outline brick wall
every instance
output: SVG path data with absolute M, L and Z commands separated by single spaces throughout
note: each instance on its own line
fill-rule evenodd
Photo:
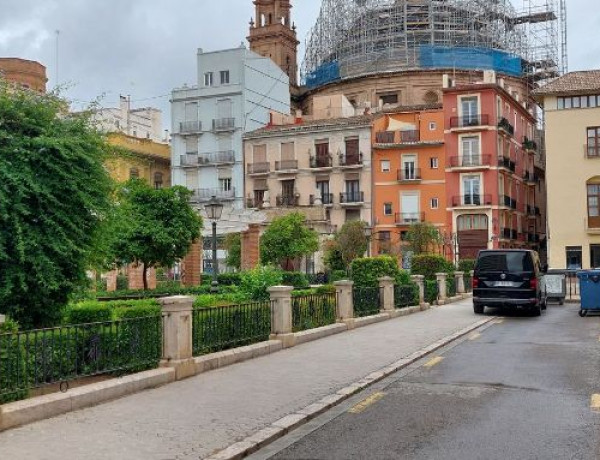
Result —
M 241 240 L 241 269 L 246 270 L 254 268 L 259 264 L 260 256 L 259 248 L 260 238 L 260 225 L 256 224 L 250 224 L 248 231 L 242 233 Z
M 128 266 L 128 288 L 132 290 L 140 290 L 144 289 L 143 278 L 143 266 L 140 264 L 139 266 L 133 265 Z M 154 268 L 147 269 L 147 275 L 148 289 L 151 290 L 156 289 L 156 273 Z
M 187 256 L 183 260 L 181 265 L 182 275 L 182 282 L 184 286 L 196 286 L 201 284 L 202 278 L 202 240 L 193 244 Z

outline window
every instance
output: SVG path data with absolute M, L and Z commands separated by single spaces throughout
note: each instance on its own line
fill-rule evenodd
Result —
M 488 217 L 483 214 L 477 214 L 475 215 L 462 215 L 457 218 L 457 226 L 459 231 L 478 230 L 488 230 Z
M 480 175 L 466 175 L 462 177 L 462 181 L 464 198 L 464 205 L 481 205 L 480 186 Z
M 401 180 L 415 180 L 419 178 L 418 170 L 417 165 L 417 155 L 402 155 L 402 168 L 401 175 L 402 173 Z
M 380 100 L 383 105 L 388 104 L 398 104 L 399 99 L 397 93 L 393 93 L 395 94 L 386 94 L 380 95 Z
M 471 97 L 465 97 L 461 98 L 461 104 L 462 118 L 463 126 L 471 126 L 479 124 L 479 114 L 478 99 L 475 95 Z
M 315 146 L 316 156 L 314 159 L 314 167 L 320 168 L 321 167 L 332 167 L 331 160 L 329 153 L 329 142 L 326 138 L 325 140 L 319 140 L 315 142 Z
M 137 178 L 139 178 L 139 170 L 136 168 L 131 168 L 130 171 L 130 179 Z
M 159 172 L 158 172 L 154 174 L 154 185 L 155 189 L 161 189 L 163 186 L 163 174 Z
M 225 192 L 231 192 L 232 190 L 232 179 L 230 178 L 222 178 L 224 179 L 219 179 L 219 187 L 220 191 Z
M 389 216 L 391 216 L 393 212 L 392 207 L 392 203 L 387 202 L 389 203 L 384 203 L 384 215 Z
M 587 188 L 587 196 L 588 218 L 588 228 L 600 228 L 600 180 L 597 181 L 588 181 Z
M 600 127 L 588 127 L 587 130 L 587 157 L 596 157 L 600 156 Z
M 429 125 L 429 130 L 431 131 L 435 131 L 437 128 L 437 123 L 435 122 L 430 122 Z
M 437 198 L 432 198 L 430 201 L 430 205 L 431 209 L 438 209 L 439 207 L 439 199 Z
M 352 138 L 346 138 L 345 141 L 346 156 L 345 163 L 347 165 L 356 165 L 360 164 L 359 138 L 354 137 Z
M 390 160 L 381 160 L 381 172 L 390 172 L 391 168 L 391 165 Z
M 213 86 L 213 74 L 212 72 L 208 72 L 204 74 L 204 86 L 208 87 Z
M 437 157 L 434 157 L 430 158 L 430 168 L 433 169 L 438 169 L 439 167 L 439 161 Z
M 353 210 L 347 209 L 345 215 L 345 221 L 347 222 L 356 221 L 360 221 L 361 219 L 361 215 L 360 210 Z
M 590 247 L 590 267 L 593 268 L 600 268 L 600 245 L 596 244 L 591 244 Z
M 224 71 L 220 71 L 220 83 L 223 84 L 229 84 L 230 82 L 230 74 L 228 70 Z
M 561 97 L 557 97 L 557 106 L 558 110 L 572 109 L 583 108 L 594 108 L 600 106 L 600 95 L 587 95 L 583 96 Z
M 414 223 L 420 221 L 419 216 L 419 193 L 410 192 L 408 193 L 403 193 L 401 197 L 401 221 L 407 223 Z
M 331 194 L 330 193 L 329 181 L 328 180 L 324 180 L 322 181 L 317 181 L 316 183 L 316 187 L 319 192 L 321 196 L 322 204 L 327 205 L 333 204 L 333 198 Z
M 363 201 L 362 195 L 360 191 L 360 184 L 359 180 L 347 180 L 345 184 L 346 192 L 346 202 L 350 203 L 359 202 Z
M 382 232 L 378 232 L 379 251 L 377 251 L 381 254 L 389 254 L 391 249 L 391 233 L 388 231 L 380 231 Z
M 480 157 L 480 144 L 478 136 L 465 136 L 461 138 L 462 166 L 477 166 L 481 164 Z
M 566 269 L 582 269 L 582 246 L 568 246 L 564 249 L 566 249 Z

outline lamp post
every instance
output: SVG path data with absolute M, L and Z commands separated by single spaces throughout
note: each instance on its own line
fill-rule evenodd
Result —
M 221 217 L 223 208 L 223 204 L 217 200 L 216 196 L 212 196 L 209 202 L 205 205 L 205 209 L 207 216 L 212 222 L 212 261 L 213 271 L 212 275 L 213 279 L 211 287 L 211 292 L 215 293 L 218 292 L 218 272 L 217 249 L 217 222 Z
M 367 246 L 367 256 L 370 257 L 371 255 L 371 238 L 373 234 L 373 230 L 370 226 L 365 226 L 364 229 L 364 235 L 367 240 L 368 245 Z

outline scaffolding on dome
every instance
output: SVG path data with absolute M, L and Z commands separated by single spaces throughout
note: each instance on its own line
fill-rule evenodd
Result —
M 533 82 L 556 77 L 566 71 L 566 0 L 518 0 L 520 8 L 516 9 L 510 0 L 322 0 L 320 14 L 306 41 L 306 53 L 302 68 L 302 77 L 307 87 L 316 87 L 341 79 L 405 70 L 444 68 L 483 70 L 493 70 L 510 75 L 529 77 Z

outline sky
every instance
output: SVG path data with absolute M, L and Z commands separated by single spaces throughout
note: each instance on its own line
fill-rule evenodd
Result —
M 184 84 L 196 84 L 196 50 L 201 47 L 206 51 L 237 47 L 244 41 L 255 9 L 250 0 L 95 0 L 0 0 L 0 57 L 18 57 L 39 61 L 47 67 L 50 89 L 59 84 L 65 96 L 74 102 L 74 107 L 84 107 L 97 99 L 105 107 L 118 106 L 119 94 L 131 96 L 133 107 L 153 106 L 162 109 L 165 125 L 169 126 L 169 91 Z M 600 69 L 600 10 L 597 6 L 597 0 L 567 0 L 568 20 L 569 70 Z M 321 0 L 294 0 L 292 18 L 297 27 L 299 39 L 302 43 L 299 55 L 299 65 L 302 59 L 305 38 L 318 16 Z M 513 0 L 517 9 L 524 0 Z

